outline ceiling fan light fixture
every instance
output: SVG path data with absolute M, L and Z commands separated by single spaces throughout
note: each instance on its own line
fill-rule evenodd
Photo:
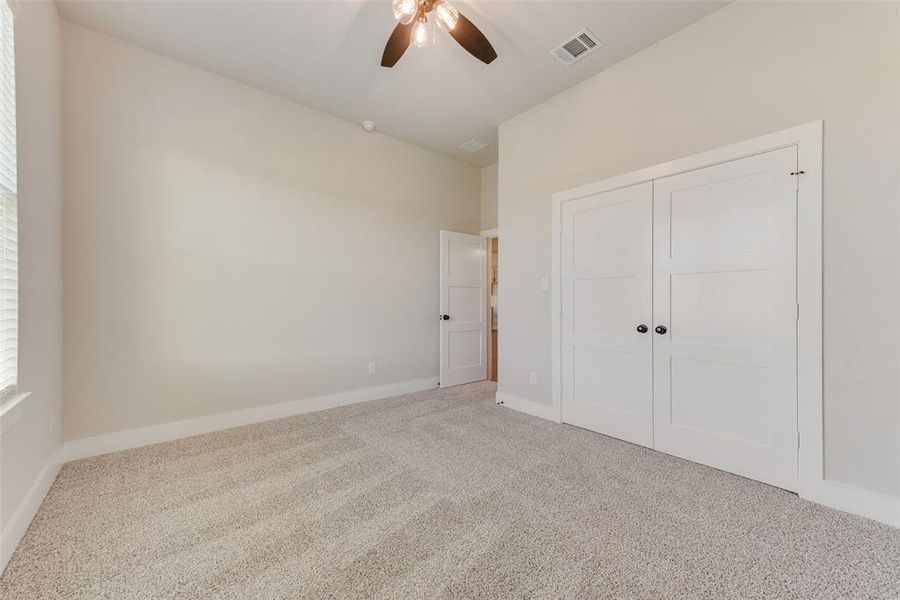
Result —
M 382 54 L 381 66 L 392 69 L 407 50 L 410 45 L 421 48 L 436 43 L 436 30 L 438 26 L 446 30 L 455 41 L 474 57 L 486 64 L 492 63 L 497 57 L 496 51 L 479 28 L 457 10 L 446 0 L 391 0 L 395 16 L 400 20 L 408 19 L 414 5 L 416 16 L 407 22 L 402 21 L 395 26 L 389 37 Z M 430 20 L 426 15 L 430 12 L 434 12 Z
M 418 18 L 412 29 L 411 40 L 414 46 L 420 48 L 428 46 L 433 37 L 431 29 L 423 12 Z
M 448 32 L 452 30 L 456 25 L 459 19 L 459 13 L 450 3 L 445 0 L 438 0 L 433 4 L 433 9 L 436 16 L 436 19 L 441 28 Z
M 418 0 L 393 0 L 392 5 L 393 14 L 396 20 L 402 24 L 406 25 L 410 23 L 415 19 L 418 12 L 419 3 Z

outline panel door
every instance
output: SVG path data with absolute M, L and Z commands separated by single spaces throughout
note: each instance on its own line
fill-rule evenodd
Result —
M 789 175 L 797 166 L 796 148 L 790 147 L 654 181 L 654 441 L 655 449 L 791 490 L 797 490 L 796 277 L 796 178 Z
M 442 388 L 487 379 L 487 374 L 488 297 L 487 290 L 487 238 L 474 235 L 445 231 L 440 231 L 440 384 Z
M 651 320 L 652 250 L 652 185 L 646 183 L 568 202 L 563 205 L 561 242 L 562 360 L 562 418 L 565 422 L 646 446 L 652 446 L 652 335 L 646 332 Z

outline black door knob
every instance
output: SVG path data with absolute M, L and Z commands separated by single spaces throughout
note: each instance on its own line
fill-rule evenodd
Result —
M 644 324 L 641 324 L 637 326 L 636 330 L 640 333 L 645 333 L 648 331 L 648 327 Z
M 658 334 L 662 335 L 666 333 L 668 329 L 664 326 L 660 325 L 655 328 L 655 332 Z
M 446 314 L 442 314 L 440 317 L 440 319 L 445 321 L 450 319 L 450 316 Z

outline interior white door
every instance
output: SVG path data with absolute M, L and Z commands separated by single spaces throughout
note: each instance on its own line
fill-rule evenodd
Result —
M 487 379 L 487 361 L 488 309 L 487 238 L 479 236 L 446 231 L 440 231 L 440 386 L 445 387 Z
M 796 292 L 796 178 L 790 175 L 797 167 L 796 148 L 790 147 L 654 181 L 654 447 L 658 450 L 788 489 L 797 490 L 798 471 L 796 356 L 797 297 Z
M 561 241 L 562 361 L 562 418 L 565 422 L 646 446 L 652 446 L 652 334 L 648 332 L 652 315 L 652 184 L 646 183 L 579 199 L 563 205 Z

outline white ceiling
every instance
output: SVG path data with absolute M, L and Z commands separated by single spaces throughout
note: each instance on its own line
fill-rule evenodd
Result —
M 374 120 L 381 132 L 477 165 L 489 165 L 497 161 L 497 125 L 508 119 L 720 8 L 725 3 L 688 0 L 595 2 L 544 1 L 452 0 L 455 6 L 482 29 L 500 57 L 488 66 L 467 54 L 449 35 L 439 30 L 437 45 L 424 49 L 410 48 L 393 70 L 380 67 L 380 57 L 394 24 L 389 1 L 334 0 L 330 1 L 261 2 L 257 1 L 57 0 L 60 13 L 66 19 L 350 121 Z M 568 68 L 549 55 L 551 49 L 585 26 L 597 35 L 604 46 Z M 487 148 L 471 155 L 456 148 L 473 137 L 488 143 Z

